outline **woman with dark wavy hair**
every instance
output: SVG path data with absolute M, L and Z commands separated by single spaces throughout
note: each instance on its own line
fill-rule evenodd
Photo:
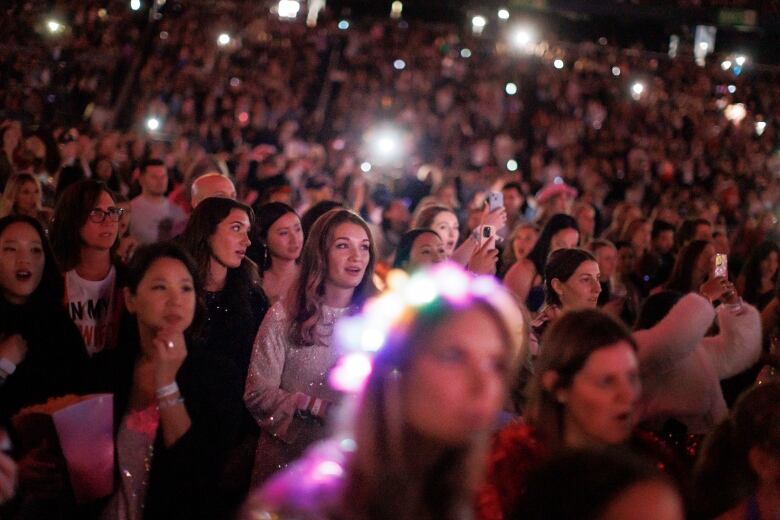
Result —
M 250 242 L 249 235 L 254 219 L 254 214 L 251 208 L 235 200 L 219 197 L 212 197 L 204 200 L 194 209 L 181 239 L 182 244 L 194 258 L 207 307 L 205 341 L 207 348 L 230 359 L 245 377 L 248 368 L 254 337 L 268 308 L 267 300 L 261 288 L 257 265 L 245 255 Z
M 328 372 L 338 357 L 331 345 L 333 326 L 338 318 L 359 308 L 371 290 L 375 259 L 374 245 L 368 226 L 357 214 L 345 209 L 335 209 L 326 213 L 315 222 L 302 253 L 301 274 L 288 299 L 274 303 L 263 322 L 255 340 L 244 396 L 245 404 L 263 430 L 258 445 L 253 479 L 257 484 L 299 456 L 309 444 L 325 437 L 329 406 L 338 398 L 327 384 Z

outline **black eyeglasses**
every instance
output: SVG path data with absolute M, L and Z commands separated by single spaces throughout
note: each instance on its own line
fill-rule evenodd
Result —
M 93 222 L 99 224 L 105 221 L 106 217 L 110 217 L 111 221 L 118 222 L 126 211 L 122 208 L 116 207 L 110 207 L 107 211 L 97 208 L 91 210 L 88 215 L 89 219 Z

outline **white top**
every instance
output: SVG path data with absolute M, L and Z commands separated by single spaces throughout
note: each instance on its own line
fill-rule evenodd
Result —
M 116 275 L 116 271 L 113 265 L 108 274 L 103 280 L 95 281 L 86 280 L 78 275 L 75 269 L 65 273 L 67 310 L 70 316 L 80 331 L 89 355 L 95 354 L 103 349 L 110 341 L 111 334 L 115 333 L 113 325 L 114 307 L 117 303 L 114 298 Z
M 166 198 L 161 199 L 161 202 L 154 202 L 140 194 L 131 200 L 130 204 L 131 210 L 130 234 L 141 244 L 153 243 L 159 240 L 166 240 L 181 234 L 187 222 L 187 216 L 180 208 Z

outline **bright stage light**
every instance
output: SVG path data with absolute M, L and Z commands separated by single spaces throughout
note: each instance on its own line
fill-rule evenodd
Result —
M 632 85 L 631 89 L 631 93 L 633 98 L 637 100 L 641 97 L 645 90 L 645 85 L 641 82 L 636 82 Z
M 531 27 L 525 26 L 521 26 L 516 28 L 511 32 L 510 37 L 511 44 L 515 49 L 527 52 L 531 52 L 536 43 L 536 36 L 534 31 Z
M 220 46 L 226 46 L 231 42 L 231 38 L 229 34 L 225 33 L 220 33 L 217 39 L 217 44 Z
M 65 26 L 56 20 L 51 19 L 46 22 L 47 29 L 50 33 L 55 34 L 63 31 Z
M 292 19 L 296 18 L 300 9 L 300 3 L 295 0 L 280 0 L 278 4 L 277 11 L 280 18 L 288 19 Z
M 497 15 L 499 19 L 504 20 L 508 20 L 510 16 L 509 10 L 501 8 L 503 9 L 499 9 Z
M 146 125 L 147 129 L 153 132 L 158 130 L 160 126 L 160 122 L 158 118 L 154 117 L 149 117 L 146 121 Z

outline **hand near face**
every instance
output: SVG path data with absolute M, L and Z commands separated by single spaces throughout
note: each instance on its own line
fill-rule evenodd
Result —
M 156 388 L 160 388 L 175 382 L 176 376 L 187 355 L 186 343 L 183 332 L 172 329 L 161 329 L 153 340 L 154 349 L 152 359 Z

